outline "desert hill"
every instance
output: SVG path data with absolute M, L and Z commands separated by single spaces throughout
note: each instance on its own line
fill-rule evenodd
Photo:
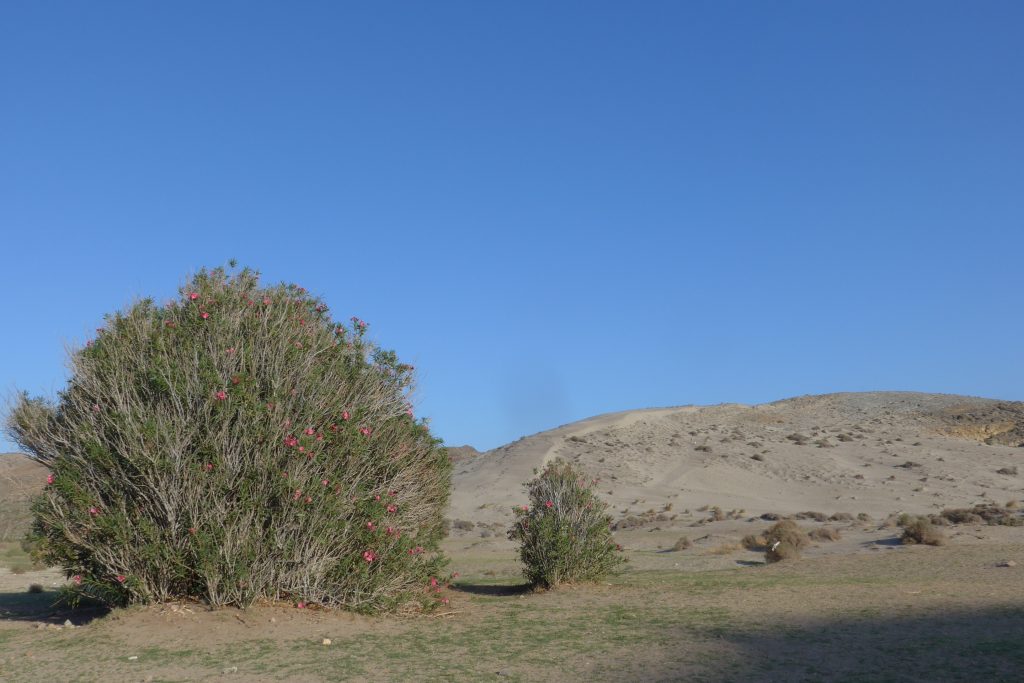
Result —
M 28 529 L 30 517 L 28 506 L 30 498 L 42 490 L 45 484 L 46 470 L 43 466 L 21 454 L 13 453 L 0 454 L 0 542 L 19 540 Z
M 809 510 L 885 515 L 898 510 L 923 513 L 943 508 L 1024 497 L 1024 449 L 1024 403 L 961 396 L 902 392 L 875 392 L 807 396 L 758 405 L 731 404 L 650 409 L 602 415 L 539 433 L 471 458 L 460 458 L 455 467 L 451 517 L 492 523 L 507 520 L 511 506 L 525 502 L 521 484 L 547 462 L 558 456 L 581 465 L 590 477 L 600 478 L 602 494 L 616 508 L 624 509 L 641 502 L 645 508 L 671 503 L 688 509 L 710 504 L 755 514 L 767 512 L 790 513 Z
M 980 503 L 1024 498 L 1024 403 L 961 396 L 902 392 L 875 392 L 806 396 L 758 405 L 727 404 L 634 410 L 598 416 L 542 432 L 484 453 L 469 446 L 449 448 L 454 464 L 450 518 L 489 524 L 508 523 L 511 507 L 525 502 L 522 484 L 547 462 L 558 456 L 579 464 L 592 477 L 600 479 L 600 491 L 618 512 L 673 504 L 679 508 L 698 508 L 706 505 L 745 510 L 748 514 L 789 513 L 811 510 L 883 516 L 899 510 L 919 513 Z M 20 537 L 28 523 L 27 500 L 44 486 L 45 468 L 18 453 L 0 455 L 0 540 Z

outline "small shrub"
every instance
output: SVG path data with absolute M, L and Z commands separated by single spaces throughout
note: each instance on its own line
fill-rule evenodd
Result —
M 767 563 L 772 563 L 788 559 L 794 559 L 799 558 L 801 549 L 805 547 L 809 541 L 806 533 L 792 520 L 782 520 L 773 525 L 764 534 L 766 548 L 765 557 Z
M 872 516 L 865 512 L 857 513 L 857 520 L 863 522 L 872 522 Z
M 973 508 L 959 508 L 955 509 L 944 509 L 939 515 L 952 524 L 978 524 L 984 521 L 982 517 L 975 512 Z
M 687 536 L 682 536 L 676 541 L 671 550 L 674 551 L 681 551 L 690 548 L 692 544 L 690 540 Z
M 996 473 L 1003 475 L 1013 476 L 1018 474 L 1018 468 L 1015 466 L 1010 466 L 1008 467 L 1004 467 L 997 470 L 996 469 Z
M 803 520 L 810 519 L 819 522 L 823 522 L 828 521 L 828 517 L 825 513 L 813 511 L 805 511 L 794 515 L 794 518 Z
M 33 594 L 40 594 L 44 592 L 44 588 L 42 584 L 34 583 L 28 587 L 28 593 Z
M 808 535 L 812 540 L 823 541 L 837 541 L 841 539 L 841 533 L 837 529 L 829 527 L 821 527 L 810 531 Z
M 760 552 L 766 550 L 766 538 L 762 535 L 748 534 L 742 538 L 741 545 L 747 550 Z
M 451 522 L 451 527 L 457 530 L 464 531 L 470 531 L 474 530 L 476 526 L 473 522 L 465 520 L 458 519 Z
M 531 505 L 516 509 L 516 518 L 508 533 L 510 539 L 518 543 L 525 576 L 535 586 L 549 588 L 565 583 L 598 580 L 619 569 L 625 560 L 620 547 L 612 540 L 607 504 L 600 500 L 581 472 L 569 463 L 559 459 L 549 463 L 536 478 L 525 484 Z
M 835 513 L 829 517 L 829 521 L 852 521 L 855 517 L 850 513 L 841 512 L 839 513 Z
M 48 566 L 61 566 L 81 593 L 114 604 L 192 600 L 244 607 L 258 600 L 293 600 L 374 612 L 428 604 L 426 587 L 444 565 L 438 550 L 450 488 L 451 459 L 410 408 L 413 368 L 365 338 L 366 324 L 354 317 L 350 326 L 333 321 L 325 304 L 296 285 L 260 286 L 258 273 L 245 269 L 231 274 L 220 268 L 199 273 L 166 305 L 144 298 L 107 318 L 96 339 L 70 354 L 70 380 L 55 402 L 21 395 L 8 418 L 7 429 L 27 453 L 50 469 L 52 479 L 34 505 L 34 537 Z
M 936 546 L 945 544 L 946 540 L 945 534 L 933 525 L 927 517 L 916 516 L 902 519 L 900 524 L 903 528 L 903 534 L 900 540 L 905 544 L 922 544 Z

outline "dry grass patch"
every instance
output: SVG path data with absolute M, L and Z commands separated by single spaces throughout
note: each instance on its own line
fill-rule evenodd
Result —
M 944 545 L 947 539 L 943 531 L 933 525 L 927 517 L 921 516 L 909 516 L 905 515 L 901 518 L 900 525 L 904 530 L 900 540 L 905 544 L 920 544 L 936 546 Z

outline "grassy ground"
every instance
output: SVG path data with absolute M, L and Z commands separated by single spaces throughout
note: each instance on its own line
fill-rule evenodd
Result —
M 496 554 L 489 570 L 484 555 L 464 557 L 472 570 L 452 585 L 450 611 L 431 617 L 373 619 L 333 613 L 275 607 L 209 612 L 199 606 L 122 609 L 77 629 L 37 628 L 40 623 L 62 623 L 67 616 L 50 608 L 56 594 L 0 593 L 0 680 L 163 681 L 204 680 L 302 680 L 543 681 L 547 680 L 868 681 L 1018 680 L 1024 665 L 1024 584 L 1020 567 L 997 568 L 999 560 L 1014 556 L 1023 565 L 1024 545 L 997 547 L 902 548 L 876 553 L 807 559 L 791 564 L 706 571 L 642 569 L 644 563 L 606 583 L 533 594 L 504 574 L 512 563 Z M 95 614 L 70 614 L 72 621 L 85 621 Z

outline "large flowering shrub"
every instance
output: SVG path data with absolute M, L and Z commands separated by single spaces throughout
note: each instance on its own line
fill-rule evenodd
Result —
M 257 274 L 247 269 L 231 274 L 220 268 L 201 272 L 173 300 L 161 306 L 146 298 L 109 317 L 95 340 L 70 354 L 71 378 L 56 403 L 21 395 L 8 418 L 8 430 L 31 456 L 51 469 L 46 490 L 33 504 L 35 535 L 42 560 L 64 568 L 77 591 L 118 604 L 188 598 L 244 606 L 261 599 L 295 600 L 373 612 L 432 601 L 430 586 L 444 560 L 437 552 L 450 486 L 450 462 L 446 451 L 413 414 L 407 399 L 413 368 L 365 339 L 366 324 L 354 317 L 347 326 L 332 321 L 325 304 L 296 285 L 261 288 Z
M 536 477 L 525 485 L 531 504 L 515 509 L 516 518 L 509 531 L 509 538 L 519 543 L 526 578 L 535 586 L 549 588 L 559 584 L 598 580 L 619 568 L 625 561 L 620 548 L 613 540 L 610 529 L 611 516 L 607 514 L 607 504 L 599 499 L 593 489 L 594 482 L 587 480 L 582 473 L 563 460 L 554 460 Z

